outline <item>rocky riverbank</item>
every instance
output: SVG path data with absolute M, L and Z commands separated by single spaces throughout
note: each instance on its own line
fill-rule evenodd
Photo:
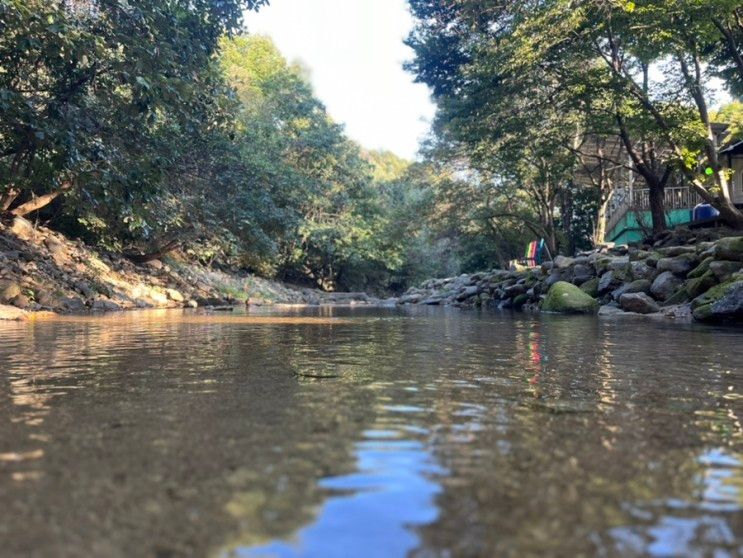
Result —
M 507 271 L 499 270 L 425 281 L 420 287 L 411 289 L 398 299 L 398 304 L 450 305 L 464 307 L 490 307 L 564 313 L 597 313 L 601 315 L 641 315 L 708 322 L 743 322 L 743 236 L 718 237 L 724 233 L 715 230 L 700 232 L 681 230 L 668 235 L 651 245 L 608 247 L 570 257 L 560 256 L 536 268 Z
M 115 311 L 139 308 L 160 308 L 197 307 L 225 308 L 235 305 L 349 303 L 370 304 L 379 302 L 362 293 L 326 293 L 319 290 L 296 287 L 238 272 L 231 273 L 210 269 L 174 255 L 165 259 L 138 265 L 124 257 L 98 251 L 78 241 L 73 241 L 47 228 L 35 226 L 25 219 L 16 218 L 7 223 L 0 223 L 0 319 L 23 319 L 36 312 L 81 313 Z

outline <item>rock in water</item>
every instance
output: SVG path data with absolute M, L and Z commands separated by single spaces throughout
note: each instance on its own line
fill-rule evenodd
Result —
M 702 321 L 720 321 L 733 320 L 738 321 L 743 320 L 743 280 L 734 280 L 714 287 L 699 297 L 692 301 L 693 315 L 695 319 Z
M 660 309 L 656 302 L 649 296 L 643 292 L 636 293 L 629 293 L 621 295 L 620 302 L 622 309 L 629 312 L 634 312 L 642 314 L 654 313 L 659 311 Z
M 551 287 L 542 305 L 542 310 L 549 312 L 566 313 L 597 313 L 599 306 L 598 301 L 594 299 L 573 284 L 562 281 L 559 281 Z

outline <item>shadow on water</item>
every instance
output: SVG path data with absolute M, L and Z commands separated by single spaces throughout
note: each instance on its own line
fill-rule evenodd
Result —
M 231 316 L 185 315 L 178 312 L 141 312 L 112 317 L 0 325 L 0 545 L 9 554 L 35 556 L 352 556 L 697 555 L 734 556 L 743 552 L 743 394 L 741 334 L 735 330 L 636 322 L 604 322 L 591 318 L 534 317 L 437 309 L 291 308 Z

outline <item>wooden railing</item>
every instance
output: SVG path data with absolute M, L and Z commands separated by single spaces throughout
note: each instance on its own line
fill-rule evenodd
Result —
M 613 230 L 616 226 L 626 215 L 629 211 L 650 211 L 650 204 L 649 189 L 635 189 L 629 193 L 629 195 L 617 205 L 610 209 L 606 228 L 607 232 Z M 677 209 L 691 209 L 703 201 L 700 197 L 688 187 L 670 187 L 665 189 L 664 194 L 664 204 L 666 211 Z

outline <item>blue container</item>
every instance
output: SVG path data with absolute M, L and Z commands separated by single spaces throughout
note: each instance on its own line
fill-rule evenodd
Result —
M 692 217 L 692 221 L 699 221 L 711 219 L 718 217 L 720 214 L 718 210 L 717 210 L 709 204 L 704 203 L 698 205 L 694 207 Z

